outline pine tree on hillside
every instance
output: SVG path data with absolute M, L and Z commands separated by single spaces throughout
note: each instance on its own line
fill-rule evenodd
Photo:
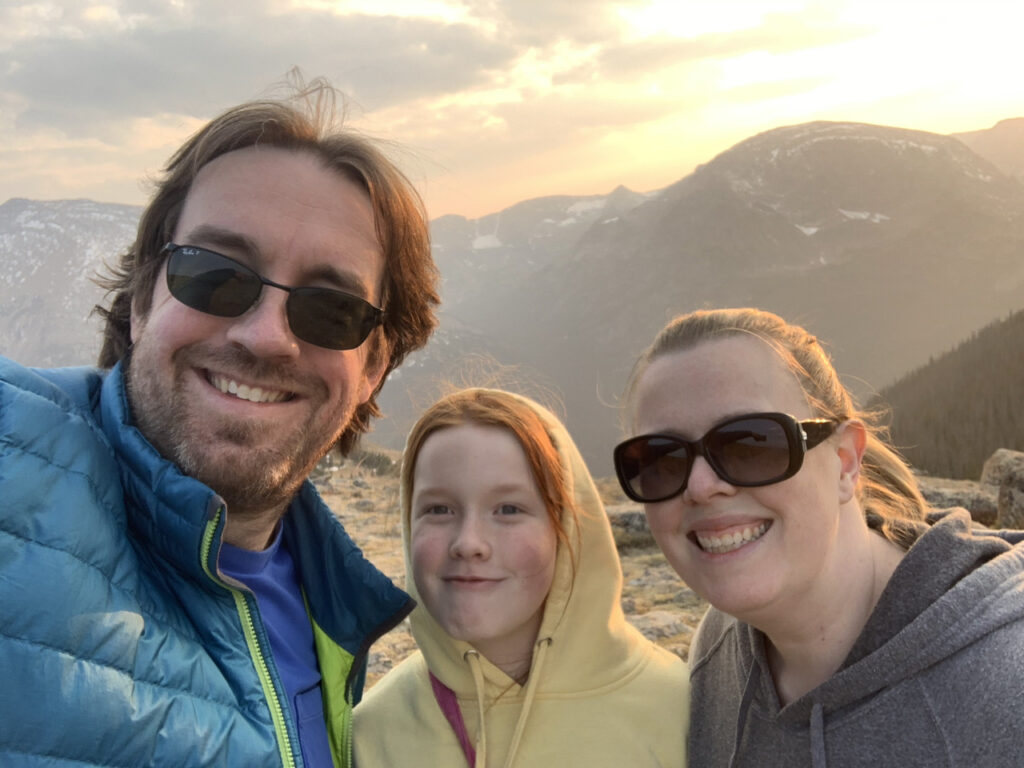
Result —
M 998 448 L 1024 450 L 1024 311 L 1019 311 L 976 332 L 953 350 L 929 362 L 882 391 L 872 406 L 884 405 L 892 409 L 891 432 L 893 441 L 913 466 L 930 475 L 978 480 L 985 460 Z

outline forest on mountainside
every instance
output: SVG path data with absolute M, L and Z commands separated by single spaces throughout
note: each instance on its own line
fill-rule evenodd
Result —
M 999 447 L 1024 451 L 1024 310 L 1020 310 L 973 333 L 954 349 L 913 371 L 882 391 L 869 408 L 884 406 L 891 408 L 891 436 L 893 442 L 916 469 L 932 476 L 978 480 L 984 463 Z

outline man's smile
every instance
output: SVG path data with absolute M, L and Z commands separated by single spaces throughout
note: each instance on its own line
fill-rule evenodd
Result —
M 241 383 L 237 380 L 228 376 L 210 371 L 206 371 L 206 377 L 210 384 L 223 393 L 245 400 L 256 403 L 277 403 L 292 399 L 296 395 L 292 392 L 265 387 L 253 384 Z

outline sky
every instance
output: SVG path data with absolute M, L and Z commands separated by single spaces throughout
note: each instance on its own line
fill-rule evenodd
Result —
M 144 204 L 150 183 L 176 148 L 208 119 L 241 101 L 274 95 L 295 66 L 308 79 L 323 75 L 344 93 L 348 126 L 378 140 L 423 194 L 431 218 L 450 213 L 476 218 L 529 198 L 555 194 L 605 194 L 621 184 L 641 193 L 665 187 L 743 139 L 771 128 L 814 120 L 858 121 L 945 133 L 985 129 L 1006 118 L 1024 116 L 1024 57 L 1020 43 L 1024 4 L 1018 0 L 446 0 L 37 0 L 0 0 L 0 203 L 14 196 L 41 199 L 87 198 L 104 202 Z

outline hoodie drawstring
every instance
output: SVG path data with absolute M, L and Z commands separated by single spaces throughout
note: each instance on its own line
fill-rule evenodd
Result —
M 475 763 L 474 768 L 486 768 L 486 730 L 484 706 L 484 681 L 479 659 L 479 654 L 475 649 L 470 649 L 465 652 L 464 657 L 468 664 L 473 678 L 478 710 L 478 730 L 475 748 Z
M 535 695 L 538 683 L 541 677 L 541 670 L 543 666 L 547 650 L 551 643 L 551 638 L 547 637 L 537 641 L 524 699 L 516 726 L 503 768 L 511 768 L 518 748 Z
M 823 708 L 821 702 L 815 702 L 812 707 L 810 721 L 810 735 L 812 768 L 827 768 L 827 759 L 825 749 L 823 714 Z
M 517 722 L 504 763 L 504 768 L 511 768 L 518 750 L 537 689 L 546 657 L 547 650 L 551 643 L 551 638 L 547 637 L 537 641 L 522 705 Z M 474 768 L 486 768 L 487 757 L 485 712 L 484 707 L 484 680 L 479 658 L 479 653 L 473 649 L 465 651 L 464 658 L 469 666 L 473 678 L 477 702 L 478 730 L 475 748 L 475 761 Z
M 754 673 L 758 670 L 756 660 L 750 667 L 744 687 L 737 718 L 736 731 L 734 749 L 729 762 L 730 768 L 735 766 L 738 755 L 742 737 L 748 716 L 749 709 L 753 696 L 755 688 L 754 682 L 758 676 Z

